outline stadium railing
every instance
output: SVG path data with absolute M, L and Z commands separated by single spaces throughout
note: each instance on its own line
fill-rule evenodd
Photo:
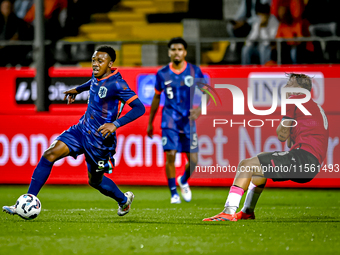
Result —
M 63 46 L 68 45 L 93 45 L 97 46 L 102 44 L 111 45 L 119 50 L 123 45 L 136 44 L 142 44 L 142 66 L 153 66 L 162 65 L 164 61 L 167 61 L 166 46 L 168 41 L 162 40 L 140 40 L 108 41 L 86 41 L 72 42 L 61 40 L 56 43 Z M 191 60 L 198 65 L 202 65 L 202 46 L 213 43 L 225 41 L 239 43 L 249 41 L 247 38 L 223 37 L 218 37 L 211 38 L 208 37 L 204 38 L 199 38 L 194 40 L 186 39 L 189 45 L 193 48 L 193 52 L 191 52 Z M 282 64 L 281 53 L 282 55 L 282 48 L 281 43 L 290 41 L 299 42 L 320 42 L 324 43 L 329 42 L 340 42 L 340 37 L 335 36 L 329 37 L 317 37 L 286 38 L 277 38 L 265 41 L 275 42 L 277 50 L 277 64 Z M 33 41 L 0 41 L 0 46 L 21 46 L 28 45 L 33 46 Z M 119 58 L 117 63 L 120 67 L 123 62 L 123 58 Z M 159 62 L 163 54 L 166 59 L 160 62 Z M 45 45 L 50 45 L 51 41 L 45 41 Z M 260 42 L 264 40 L 256 40 L 253 42 Z M 159 48 L 163 46 L 163 50 Z

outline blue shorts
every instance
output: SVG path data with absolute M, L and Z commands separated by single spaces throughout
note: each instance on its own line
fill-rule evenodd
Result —
M 113 156 L 115 153 L 115 151 L 102 149 L 99 149 L 93 146 L 88 142 L 86 138 L 86 134 L 83 134 L 79 123 L 72 126 L 57 137 L 56 140 L 61 141 L 66 144 L 70 151 L 69 157 L 70 155 L 74 158 L 78 158 L 76 157 L 81 154 L 85 154 L 85 158 L 87 163 L 91 165 L 97 165 L 96 172 L 101 171 L 108 173 L 111 173 L 114 166 L 114 160 Z
M 162 129 L 162 140 L 163 150 L 166 151 L 171 150 L 175 150 L 178 152 L 197 153 L 198 151 L 198 144 L 197 133 L 189 133 L 191 134 L 180 133 L 174 130 L 170 129 Z

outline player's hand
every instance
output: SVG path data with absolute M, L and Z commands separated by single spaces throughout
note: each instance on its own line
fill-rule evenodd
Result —
M 152 139 L 153 137 L 153 126 L 152 125 L 148 125 L 147 129 L 147 133 L 148 137 Z
M 77 94 L 78 94 L 78 93 L 76 89 L 72 89 L 62 92 L 65 94 L 64 99 L 65 101 L 67 97 L 67 102 L 68 100 L 67 104 L 70 104 L 74 102 Z
M 190 109 L 190 114 L 189 119 L 191 120 L 195 120 L 200 116 L 201 112 L 201 108 L 199 106 L 198 108 L 192 109 Z
M 104 138 L 106 138 L 110 136 L 110 135 L 116 131 L 117 127 L 112 123 L 107 123 L 103 124 L 103 125 L 99 127 L 97 131 L 101 133 Z

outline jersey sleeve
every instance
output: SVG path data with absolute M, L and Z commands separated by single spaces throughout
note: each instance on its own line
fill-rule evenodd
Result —
M 114 121 L 113 124 L 118 128 L 127 124 L 133 121 L 141 116 L 145 113 L 145 108 L 141 101 L 137 98 L 137 99 L 132 101 L 130 105 L 131 108 L 132 106 L 132 109 L 122 117 Z
M 156 75 L 155 89 L 155 93 L 159 95 L 161 94 L 164 89 L 162 80 L 160 75 L 158 71 Z
M 85 83 L 81 85 L 76 87 L 75 89 L 76 89 L 78 93 L 83 93 L 81 92 L 86 91 L 90 89 L 91 85 L 91 79 Z
M 115 85 L 114 87 L 115 89 L 111 92 L 113 93 L 112 95 L 119 98 L 119 99 L 127 104 L 129 104 L 133 101 L 138 98 L 138 97 L 133 90 L 130 89 L 128 85 L 125 81 L 118 81 L 113 85 Z
M 200 68 L 197 67 L 196 73 L 196 77 L 194 78 L 204 78 L 204 76 Z
M 208 83 L 206 79 L 205 79 L 203 74 L 200 68 L 198 67 L 196 68 L 195 77 L 195 81 L 197 85 L 200 89 L 207 89 L 209 88 L 205 85 L 208 85 Z

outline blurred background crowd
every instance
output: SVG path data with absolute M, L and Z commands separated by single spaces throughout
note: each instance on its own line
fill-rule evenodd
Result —
M 203 65 L 241 65 L 257 64 L 264 65 L 287 64 L 336 63 L 340 62 L 340 17 L 337 13 L 337 0 L 210 0 L 202 5 L 202 1 L 187 0 L 44 0 L 45 33 L 49 65 L 70 65 L 89 66 L 92 53 L 96 46 L 103 43 L 112 45 L 118 52 L 117 66 L 154 66 L 166 64 L 168 60 L 166 42 L 173 37 L 181 36 L 189 42 L 188 61 Z M 34 0 L 2 0 L 0 8 L 0 66 L 31 66 L 33 62 L 33 50 L 35 10 Z

